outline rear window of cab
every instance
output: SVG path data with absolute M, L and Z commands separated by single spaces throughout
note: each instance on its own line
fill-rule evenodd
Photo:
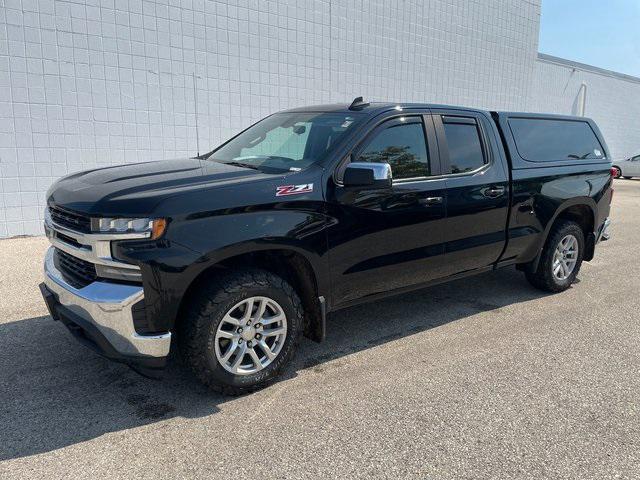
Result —
M 605 152 L 595 133 L 588 122 L 577 120 L 534 118 L 523 118 L 513 117 L 509 119 L 509 124 L 519 155 L 524 159 L 531 162 L 568 161 L 591 159 L 605 159 Z

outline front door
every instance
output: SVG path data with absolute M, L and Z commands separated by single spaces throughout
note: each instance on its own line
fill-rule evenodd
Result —
M 394 183 L 390 189 L 346 188 L 340 184 L 340 168 L 335 175 L 335 180 L 328 192 L 329 208 L 335 222 L 328 233 L 333 299 L 333 305 L 347 304 L 363 297 L 419 284 L 441 276 L 443 268 L 443 224 L 445 217 L 446 193 L 444 179 L 436 177 L 441 173 L 433 123 L 427 111 L 389 118 L 371 130 L 360 145 L 353 150 L 349 160 L 361 162 L 385 162 L 391 165 Z

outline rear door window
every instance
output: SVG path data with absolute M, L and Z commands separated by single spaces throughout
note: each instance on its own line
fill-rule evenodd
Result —
M 523 159 L 536 162 L 567 160 L 600 159 L 605 158 L 604 150 L 588 122 L 577 120 L 570 120 L 535 118 L 510 118 L 509 123 L 518 152 Z
M 484 154 L 478 126 L 475 119 L 470 117 L 463 117 L 443 116 L 442 119 L 448 150 L 450 167 L 453 174 L 469 172 L 476 170 L 483 166 L 487 162 Z

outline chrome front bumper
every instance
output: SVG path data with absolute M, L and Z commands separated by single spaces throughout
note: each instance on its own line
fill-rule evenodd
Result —
M 82 288 L 76 289 L 65 281 L 61 273 L 53 263 L 54 247 L 50 247 L 46 254 L 44 266 L 45 274 L 45 287 L 57 297 L 57 302 L 68 310 L 96 328 L 116 352 L 124 357 L 166 357 L 169 353 L 171 338 L 171 333 L 159 335 L 140 335 L 136 333 L 133 321 L 132 307 L 144 297 L 143 288 L 139 286 L 110 282 L 96 281 Z

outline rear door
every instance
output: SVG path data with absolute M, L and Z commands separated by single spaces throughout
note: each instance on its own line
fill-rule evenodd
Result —
M 328 234 L 333 296 L 333 305 L 347 304 L 360 298 L 416 285 L 442 276 L 444 247 L 443 242 L 445 215 L 445 182 L 441 175 L 433 124 L 427 110 L 411 114 L 400 114 L 387 119 L 370 130 L 363 140 L 352 152 L 350 161 L 385 162 L 390 164 L 393 174 L 393 184 L 390 189 L 346 188 L 341 185 L 341 168 L 336 169 L 334 186 L 328 193 L 330 212 L 335 221 Z
M 499 152 L 491 120 L 481 113 L 456 110 L 433 109 L 433 117 L 447 193 L 446 221 L 444 231 L 446 274 L 450 275 L 489 267 L 499 259 L 505 245 L 507 220 L 509 211 L 509 193 L 508 168 Z

